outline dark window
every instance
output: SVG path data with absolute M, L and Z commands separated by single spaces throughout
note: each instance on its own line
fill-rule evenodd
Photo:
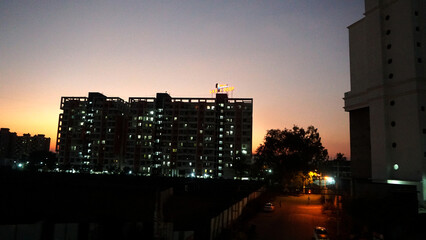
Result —
M 390 60 L 389 58 L 387 62 L 389 63 L 387 64 L 391 64 L 393 60 L 392 59 L 391 57 Z
M 395 121 L 392 121 L 391 124 L 392 128 L 393 127 L 396 125 Z
M 392 45 L 390 44 L 388 44 L 387 47 L 387 49 L 391 49 Z
M 397 145 L 394 141 L 392 144 L 393 149 L 394 147 L 395 149 Z
M 416 43 L 417 47 L 421 47 L 421 42 L 418 42 Z
M 390 103 L 391 106 L 394 106 L 395 105 L 395 101 L 393 100 L 391 100 Z
M 415 11 L 414 14 L 416 16 L 418 16 L 418 11 Z
M 393 78 L 393 74 L 391 73 L 388 75 L 389 79 L 392 79 Z
M 386 33 L 386 35 L 390 35 L 391 31 L 392 30 L 387 30 Z
M 425 111 L 425 107 L 423 106 L 421 106 L 421 111 Z
M 417 26 L 415 29 L 417 30 L 415 31 L 420 31 L 420 27 Z
M 426 129 L 423 129 L 423 134 L 426 134 Z
M 422 59 L 420 58 L 417 59 L 418 63 L 422 63 Z
M 389 20 L 390 18 L 389 14 L 388 16 L 387 14 L 385 17 L 385 20 Z

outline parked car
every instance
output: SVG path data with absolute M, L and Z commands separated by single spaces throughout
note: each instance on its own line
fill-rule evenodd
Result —
M 312 239 L 317 240 L 329 240 L 328 232 L 327 232 L 326 228 L 317 226 L 318 227 L 315 227 L 314 231 L 314 235 Z
M 265 204 L 263 210 L 266 212 L 271 212 L 275 210 L 275 207 L 273 203 L 269 202 Z

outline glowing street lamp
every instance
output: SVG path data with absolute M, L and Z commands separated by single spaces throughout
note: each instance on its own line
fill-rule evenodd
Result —
M 332 177 L 326 177 L 326 183 L 330 184 L 334 184 L 335 182 L 334 178 Z

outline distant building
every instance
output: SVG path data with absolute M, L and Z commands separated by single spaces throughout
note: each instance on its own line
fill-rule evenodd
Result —
M 32 136 L 29 134 L 23 134 L 23 136 L 18 136 L 17 139 L 15 149 L 15 158 L 20 159 L 28 159 L 31 153 L 36 152 L 48 152 L 50 148 L 50 138 L 46 138 L 45 135 L 41 134 L 36 135 Z
M 27 160 L 31 153 L 44 151 L 48 152 L 50 147 L 50 138 L 46 138 L 44 134 L 40 134 L 32 136 L 29 134 L 24 134 L 23 136 L 19 136 L 14 132 L 10 132 L 10 129 L 6 128 L 1 128 L 0 133 L 0 155 L 1 165 L 10 165 L 9 160 Z
M 9 128 L 1 128 L 0 131 L 0 166 L 9 166 L 9 159 L 13 159 L 15 156 L 15 148 L 16 144 L 17 134 L 13 132 L 12 131 L 11 133 Z
M 350 115 L 350 121 L 352 173 L 355 180 L 368 180 L 374 183 L 413 185 L 417 187 L 419 204 L 424 206 L 426 199 L 426 63 L 426 33 L 426 3 L 422 0 L 414 0 L 410 1 L 402 0 L 365 0 L 365 17 L 349 27 L 351 83 L 351 91 L 345 94 L 345 109 Z
M 142 97 L 133 97 L 127 102 L 119 98 L 111 98 L 98 93 L 89 93 L 89 97 L 63 97 L 61 101 L 62 112 L 59 119 L 57 143 L 57 150 L 59 154 L 59 161 L 62 166 L 80 171 L 95 171 L 130 172 L 148 176 L 153 175 L 163 176 L 233 178 L 235 174 L 233 163 L 237 160 L 250 160 L 252 149 L 252 114 L 253 100 L 248 98 L 228 98 L 227 93 L 217 93 L 215 98 L 172 98 L 168 93 L 158 93 L 156 98 Z

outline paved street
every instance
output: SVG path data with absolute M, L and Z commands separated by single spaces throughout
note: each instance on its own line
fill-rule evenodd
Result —
M 312 239 L 314 226 L 325 226 L 326 228 L 327 215 L 321 213 L 320 195 L 310 195 L 308 201 L 308 195 L 301 195 L 299 196 L 278 196 L 273 201 L 276 207 L 274 212 L 259 212 L 254 218 L 249 221 L 249 225 L 254 224 L 256 227 L 256 235 L 254 239 L 263 240 L 285 239 L 294 240 L 308 240 Z

